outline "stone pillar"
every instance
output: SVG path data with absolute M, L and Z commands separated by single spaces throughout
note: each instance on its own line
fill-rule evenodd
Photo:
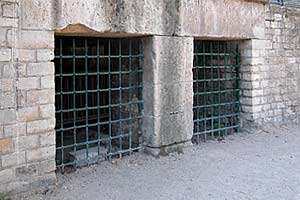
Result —
M 264 93 L 261 86 L 261 82 L 264 80 L 268 66 L 265 63 L 265 48 L 269 45 L 267 41 L 259 39 L 253 39 L 242 42 L 241 49 L 241 61 L 242 59 L 241 68 L 241 111 L 242 109 L 241 118 L 241 124 L 242 128 L 247 128 L 255 127 L 263 123 L 263 119 L 267 116 L 266 108 L 263 104 L 263 99 Z
M 164 155 L 173 152 L 182 152 L 185 145 L 190 144 L 193 132 L 193 78 L 192 74 L 193 60 L 193 37 L 180 37 L 154 36 L 143 39 L 144 54 L 143 73 L 143 84 L 144 88 L 143 92 L 144 106 L 143 131 L 143 143 L 145 151 L 155 156 Z

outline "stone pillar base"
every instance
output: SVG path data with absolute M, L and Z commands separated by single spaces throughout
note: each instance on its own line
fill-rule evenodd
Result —
M 153 157 L 167 156 L 171 153 L 184 153 L 184 149 L 192 146 L 192 142 L 190 141 L 185 141 L 185 142 L 169 145 L 166 146 L 156 147 L 143 146 L 142 149 L 143 152 L 150 155 L 155 156 Z

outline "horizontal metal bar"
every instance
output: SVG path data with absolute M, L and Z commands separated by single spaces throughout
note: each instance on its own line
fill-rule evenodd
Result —
M 232 101 L 234 102 L 229 102 L 214 104 L 207 104 L 199 106 L 193 106 L 193 109 L 207 108 L 211 107 L 224 106 L 229 105 L 240 104 L 240 102 L 238 101 Z
M 221 119 L 226 118 L 239 116 L 239 113 L 231 113 L 233 114 L 223 115 L 210 117 L 200 118 L 192 121 L 195 123 L 196 122 L 208 121 L 217 119 Z
M 101 58 L 99 59 L 104 58 L 139 58 L 144 56 L 142 54 L 138 54 L 136 55 L 98 55 L 100 56 L 94 55 L 87 55 L 89 56 L 81 55 L 75 55 L 76 60 L 77 59 L 94 58 L 92 59 L 97 58 Z M 74 56 L 70 55 L 64 55 L 62 56 L 55 56 L 56 59 L 70 59 L 74 58 Z
M 115 75 L 135 73 L 141 73 L 144 71 L 140 70 L 133 70 L 131 71 L 119 71 L 103 72 L 92 72 L 76 73 L 70 73 L 56 74 L 55 77 L 72 77 L 89 76 L 106 75 L 110 75 L 108 74 Z
M 228 126 L 223 128 L 215 129 L 208 130 L 201 132 L 194 132 L 194 136 L 203 135 L 216 132 L 221 131 L 229 130 L 231 129 L 238 128 L 241 126 L 239 125 L 236 125 L 232 126 Z
M 137 86 L 125 87 L 120 87 L 107 89 L 103 89 L 87 90 L 70 91 L 68 92 L 58 92 L 55 94 L 56 96 L 65 95 L 82 94 L 89 93 L 106 92 L 111 91 L 115 91 L 124 90 L 124 91 L 126 90 L 143 88 L 143 86 L 141 85 L 135 85 Z
M 194 83 L 208 82 L 212 82 L 225 81 L 233 81 L 242 80 L 239 78 L 222 78 L 218 79 L 220 78 L 216 78 L 214 79 L 205 79 L 193 80 Z
M 109 108 L 110 106 L 110 108 L 124 106 L 137 104 L 141 104 L 144 102 L 142 101 L 130 101 L 132 102 L 125 103 L 111 104 L 100 106 L 83 107 L 79 108 L 64 109 L 56 110 L 56 113 L 63 113 L 78 112 L 88 110 L 88 111 L 93 110 Z
M 241 90 L 239 89 L 234 89 L 230 90 L 225 90 L 217 91 L 203 92 L 196 92 L 195 91 L 194 96 L 198 95 L 211 94 L 228 93 L 226 92 L 230 93 L 231 92 L 238 92 Z
M 142 116 L 137 116 L 135 117 L 127 118 L 115 120 L 112 120 L 104 122 L 100 122 L 89 124 L 87 124 L 79 126 L 74 126 L 66 128 L 57 128 L 56 131 L 59 132 L 71 130 L 76 129 L 84 128 L 89 127 L 87 128 L 98 126 L 110 124 L 120 122 L 125 122 L 130 120 L 141 119 L 142 119 Z

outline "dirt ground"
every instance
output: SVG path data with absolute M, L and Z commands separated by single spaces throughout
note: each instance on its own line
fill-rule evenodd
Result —
M 18 198 L 34 200 L 40 199 L 53 200 L 83 199 L 88 200 L 133 200 L 137 199 L 154 200 L 166 199 L 179 200 L 251 200 L 300 200 L 300 127 L 284 127 L 280 129 L 270 128 L 266 131 L 259 131 L 253 134 L 241 133 L 230 136 L 222 141 L 212 141 L 188 148 L 184 154 L 173 154 L 167 157 L 155 158 L 140 153 L 118 160 L 80 169 L 73 173 L 65 175 L 58 174 L 58 184 L 56 190 L 49 190 L 46 195 L 38 194 L 23 196 Z

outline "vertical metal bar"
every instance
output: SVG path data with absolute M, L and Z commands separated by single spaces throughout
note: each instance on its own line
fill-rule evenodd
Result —
M 228 103 L 227 98 L 227 46 L 228 45 L 224 44 L 224 96 L 226 100 L 225 99 L 225 103 Z M 227 114 L 227 106 L 225 106 L 226 108 L 224 110 L 223 116 Z M 229 126 L 228 125 L 227 120 L 226 118 L 225 127 Z M 225 130 L 225 134 L 226 136 L 228 132 L 226 128 Z
M 209 82 L 210 85 L 209 86 L 211 87 L 209 91 L 214 91 L 214 82 L 213 78 L 214 80 L 213 59 L 213 42 L 210 42 L 210 67 L 211 67 L 210 71 L 211 75 L 210 73 L 210 78 L 211 80 Z M 214 107 L 210 105 L 213 105 L 214 103 L 214 94 L 210 94 L 211 101 L 209 106 L 211 109 L 211 135 L 214 139 L 214 130 L 215 132 L 214 123 Z
M 119 133 L 118 132 L 119 142 L 119 158 L 123 157 L 122 156 L 122 152 L 121 154 L 122 148 L 122 131 L 123 133 L 122 126 L 122 121 L 121 123 L 122 116 L 121 112 L 122 106 L 121 107 L 122 103 L 122 52 L 121 41 L 119 38 L 118 42 L 119 56 L 118 55 L 119 67 L 118 65 L 119 69 L 119 125 L 118 129 Z
M 237 90 L 237 98 L 238 106 L 237 104 L 238 108 L 237 110 L 238 114 L 237 123 L 238 127 L 237 130 L 239 133 L 240 129 L 240 115 L 241 111 L 240 100 L 240 58 L 239 47 L 237 43 L 236 50 L 237 57 L 236 60 L 237 58 L 236 69 L 236 74 L 237 72 L 236 76 L 237 80 L 236 78 Z
M 89 125 L 88 119 L 89 121 L 88 110 L 89 112 L 88 99 L 89 99 L 88 96 L 88 54 L 87 39 L 84 40 L 85 46 L 85 119 L 86 127 L 85 125 L 86 133 L 86 157 L 88 165 L 89 163 L 89 142 L 88 144 L 89 138 L 89 128 L 88 123 Z
M 231 121 L 230 126 L 234 126 L 233 119 L 234 115 L 233 117 L 234 111 L 234 95 L 235 91 L 233 75 L 233 50 L 231 46 L 230 48 L 230 80 L 231 86 L 230 91 L 231 89 L 230 94 L 231 92 L 230 102 L 231 114 L 230 119 Z
M 195 41 L 195 59 L 196 63 L 194 64 L 196 65 L 194 71 L 196 71 L 196 80 L 195 85 L 196 83 L 196 89 L 195 93 L 196 97 L 196 103 L 194 102 L 195 107 L 200 105 L 199 94 L 198 94 L 200 90 L 199 87 L 199 73 L 200 69 L 198 57 L 199 52 L 198 45 L 199 43 Z M 198 107 L 196 109 L 196 125 L 197 123 L 196 129 L 198 133 L 197 134 L 197 142 L 200 143 L 200 135 L 199 133 L 201 129 L 200 126 L 200 109 L 202 108 Z
M 97 45 L 96 49 L 97 53 L 96 52 L 97 58 L 97 91 L 97 131 L 98 149 L 98 159 L 100 158 L 100 154 L 101 136 L 101 126 L 100 128 L 101 117 L 100 106 L 101 108 L 100 101 L 100 76 L 100 43 L 99 38 L 97 38 Z
M 130 111 L 128 112 L 130 112 L 129 116 L 130 120 L 130 124 L 129 137 L 129 144 L 130 154 L 132 153 L 131 148 L 132 150 L 132 122 L 133 124 L 132 117 L 132 100 L 133 102 L 132 93 L 132 40 L 129 40 L 129 71 L 130 75 L 129 80 L 129 93 L 130 109 L 129 107 Z
M 111 41 L 109 38 L 108 43 L 108 88 L 109 94 L 108 96 L 109 100 L 108 104 L 109 104 L 109 135 L 109 154 L 108 158 L 111 159 L 112 147 L 112 126 L 111 122 L 112 120 L 111 103 Z
M 76 42 L 74 37 L 72 41 L 73 45 L 72 51 L 73 55 L 72 57 L 73 67 L 73 99 L 73 123 L 74 127 L 73 131 L 74 137 L 74 154 L 76 158 L 77 145 L 77 141 L 76 136 L 77 136 L 76 121 Z
M 221 121 L 220 117 L 221 113 L 221 81 L 220 66 L 219 67 L 220 59 L 220 42 L 218 42 L 218 46 L 217 59 L 218 63 L 217 61 L 218 75 L 218 107 L 217 105 L 218 109 L 218 131 L 219 129 L 218 133 L 218 137 L 221 137 Z
M 64 139 L 63 141 L 64 135 L 64 129 L 63 131 L 64 126 L 63 121 L 64 123 L 63 116 L 63 106 L 64 108 L 63 101 L 63 73 L 62 69 L 63 65 L 62 44 L 62 39 L 60 38 L 60 71 L 60 104 L 61 105 L 60 110 L 60 125 L 61 130 L 60 134 L 61 138 L 61 156 L 62 172 L 64 172 Z
M 206 56 L 205 58 L 206 51 L 205 46 L 205 42 L 202 43 L 203 47 L 203 78 L 204 76 L 203 81 L 204 79 L 203 83 L 204 87 L 203 94 L 202 96 L 205 98 L 203 98 L 205 108 L 204 106 L 204 139 L 207 140 L 207 119 L 206 121 L 207 115 L 207 105 L 206 98 L 207 100 L 206 87 L 207 82 L 206 77 Z

